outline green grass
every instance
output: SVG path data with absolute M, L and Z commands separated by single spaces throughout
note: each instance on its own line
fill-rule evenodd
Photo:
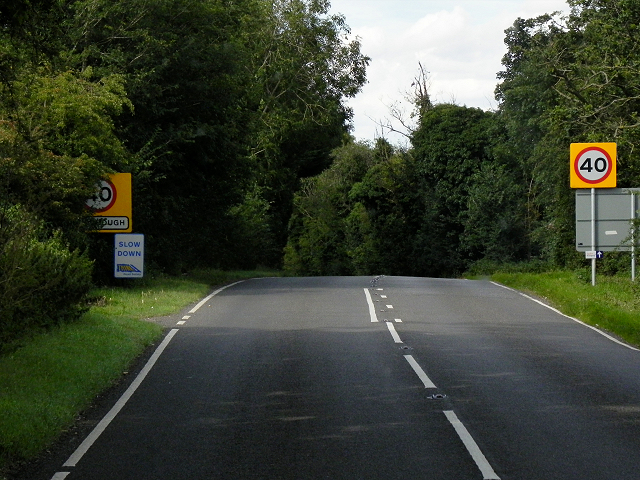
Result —
M 24 459 L 33 457 L 58 436 L 60 432 L 73 423 L 77 414 L 91 403 L 92 399 L 116 380 L 141 351 L 161 335 L 161 327 L 125 317 L 113 318 L 90 311 L 79 322 L 63 326 L 45 335 L 38 335 L 22 348 L 0 359 L 0 439 L 2 460 Z
M 92 311 L 99 312 L 111 317 L 128 316 L 140 319 L 171 314 L 192 302 L 206 295 L 210 288 L 207 284 L 189 279 L 175 278 L 162 278 L 164 279 L 149 282 L 130 289 L 119 288 L 115 287 L 96 289 L 91 292 L 90 301 L 92 305 Z
M 540 273 L 495 273 L 490 277 L 495 281 L 519 290 L 529 292 L 544 298 L 553 306 L 568 315 L 577 318 L 586 323 L 607 331 L 635 346 L 640 346 L 640 282 L 633 283 L 628 276 L 597 276 L 596 286 L 591 286 L 590 274 L 580 271 L 555 271 Z
M 241 272 L 197 271 L 188 276 L 177 278 L 147 278 L 132 282 L 133 287 L 96 289 L 90 293 L 91 309 L 77 322 L 69 323 L 23 341 L 21 346 L 0 357 L 0 472 L 12 463 L 34 458 L 71 426 L 79 413 L 90 405 L 95 397 L 116 382 L 143 351 L 162 335 L 161 326 L 141 319 L 175 313 L 206 295 L 215 286 L 246 278 L 274 275 L 274 272 Z
M 92 311 L 102 313 L 111 317 L 130 316 L 139 319 L 168 315 L 175 312 L 207 295 L 213 286 L 229 283 L 244 279 L 257 277 L 281 275 L 277 272 L 260 270 L 249 271 L 195 270 L 187 275 L 180 277 L 168 277 L 164 276 L 136 281 L 133 288 L 127 288 L 115 287 L 96 289 L 90 293 L 90 301 L 93 305 Z

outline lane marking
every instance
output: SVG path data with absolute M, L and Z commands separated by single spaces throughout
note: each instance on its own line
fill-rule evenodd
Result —
M 558 314 L 574 321 L 596 332 L 610 340 L 622 346 L 635 351 L 640 351 L 640 349 L 627 344 L 613 337 L 593 326 L 587 324 L 578 319 L 565 314 L 558 310 L 530 296 L 519 291 L 498 283 L 496 282 L 490 281 L 490 283 L 507 290 L 511 291 L 520 295 L 532 301 L 549 309 Z
M 215 291 L 203 299 L 195 306 L 187 313 L 193 314 L 194 313 L 199 309 L 208 301 L 216 295 L 226 289 L 233 286 L 243 282 L 245 280 L 242 280 L 225 286 Z
M 56 472 L 51 479 L 52 480 L 63 480 L 71 473 L 69 472 Z
M 179 329 L 172 329 L 167 335 L 135 379 L 112 408 L 85 439 L 76 450 L 63 465 L 63 467 L 75 467 L 84 455 L 98 439 L 111 422 L 119 413 L 141 384 L 148 374 Z
M 185 321 L 179 321 L 178 320 L 177 325 L 183 325 L 187 322 Z
M 404 355 L 404 357 L 408 362 L 411 366 L 426 388 L 437 388 L 435 384 L 431 381 L 427 375 L 414 358 L 410 355 Z
M 500 480 L 500 477 L 496 474 L 477 444 L 469 433 L 465 426 L 460 421 L 454 411 L 443 411 L 449 421 L 452 425 L 483 475 L 483 480 Z
M 379 296 L 383 299 L 386 299 L 387 297 L 387 295 L 381 295 Z
M 398 318 L 394 319 L 396 321 L 394 322 L 401 323 L 402 323 L 402 320 Z
M 393 305 L 387 305 L 387 307 L 389 310 L 393 310 Z
M 395 329 L 394 324 L 390 322 L 386 322 L 386 324 L 393 338 L 395 343 L 403 343 Z
M 377 316 L 375 311 L 375 307 L 372 300 L 369 290 L 366 288 L 364 288 L 364 292 L 366 297 L 369 308 L 369 315 L 370 313 L 371 322 L 378 322 Z
M 188 315 L 186 315 L 182 317 L 182 320 L 187 320 L 191 317 Z

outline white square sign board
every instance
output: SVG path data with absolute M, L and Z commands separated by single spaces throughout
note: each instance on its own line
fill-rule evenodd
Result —
M 144 274 L 144 234 L 114 234 L 114 278 L 142 278 Z

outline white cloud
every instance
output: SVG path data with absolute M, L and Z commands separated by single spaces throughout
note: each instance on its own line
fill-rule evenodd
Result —
M 403 100 L 403 94 L 409 91 L 412 82 L 418 72 L 419 62 L 430 72 L 431 94 L 435 101 L 444 102 L 455 100 L 459 104 L 486 109 L 495 108 L 494 92 L 497 72 L 501 70 L 501 59 L 506 51 L 503 41 L 504 31 L 519 17 L 527 18 L 569 8 L 563 0 L 332 0 L 332 13 L 343 13 L 353 34 L 361 38 L 363 53 L 372 58 L 367 77 L 369 82 L 358 96 L 348 102 L 355 112 L 355 136 L 359 139 L 373 139 L 380 130 L 375 123 L 389 116 L 387 105 Z M 388 138 L 393 141 L 403 141 L 401 136 L 389 134 Z

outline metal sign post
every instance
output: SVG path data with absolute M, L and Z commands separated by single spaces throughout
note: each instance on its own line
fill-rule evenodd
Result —
M 631 199 L 631 216 L 630 214 L 631 222 L 631 229 L 630 233 L 631 237 L 631 273 L 632 281 L 635 282 L 636 272 L 635 274 L 636 267 L 635 244 L 635 232 L 636 206 L 636 195 L 632 194 L 630 195 Z
M 592 251 L 596 251 L 596 199 L 595 188 L 591 188 L 591 247 Z M 595 257 L 591 259 L 592 267 L 592 286 L 596 286 L 596 259 Z
M 596 252 L 597 248 L 596 235 L 596 188 L 606 188 L 610 189 L 616 187 L 617 177 L 616 171 L 617 147 L 616 143 L 571 143 L 570 148 L 570 188 L 591 188 L 591 252 Z M 592 264 L 592 286 L 596 285 L 596 260 L 595 256 L 591 258 Z

